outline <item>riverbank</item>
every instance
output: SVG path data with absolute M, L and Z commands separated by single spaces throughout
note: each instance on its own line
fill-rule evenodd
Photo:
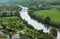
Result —
M 57 27 L 57 28 L 60 28 L 60 20 L 59 20 L 60 18 L 59 17 L 60 16 L 59 14 L 60 14 L 60 12 L 58 10 L 54 8 L 54 9 L 48 9 L 48 10 L 46 9 L 46 10 L 39 10 L 39 8 L 38 7 L 34 7 L 34 8 L 29 8 L 29 11 L 28 12 L 29 12 L 28 14 L 30 15 L 31 18 L 39 22 L 42 22 L 43 24 L 46 24 L 53 27 Z M 37 8 L 38 8 L 38 9 Z M 55 9 L 55 10 L 54 9 Z
M 30 18 L 30 16 L 28 15 L 28 8 L 26 7 L 21 6 L 22 8 L 21 12 L 20 12 L 20 15 L 21 15 L 22 19 L 25 19 L 25 21 L 27 21 L 28 24 L 31 24 L 34 27 L 34 29 L 31 29 L 32 27 L 30 27 L 30 29 L 27 28 L 27 33 L 26 34 L 31 36 L 34 37 L 33 39 L 36 37 L 36 38 L 41 39 L 43 38 L 43 39 L 53 39 L 48 37 L 50 37 L 50 35 L 49 36 L 47 32 L 49 32 L 49 30 L 46 29 L 43 24 L 36 22 L 36 21 Z M 27 34 L 28 32 L 31 32 L 29 34 Z M 44 37 L 47 35 L 47 38 Z M 38 34 L 38 35 L 37 35 Z M 42 37 L 43 36 L 43 37 Z M 42 38 L 41 38 L 42 37 Z

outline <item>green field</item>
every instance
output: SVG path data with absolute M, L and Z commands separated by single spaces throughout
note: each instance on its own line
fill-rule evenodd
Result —
M 60 23 L 60 11 L 52 9 L 50 10 L 43 10 L 35 11 L 34 14 L 36 14 L 38 16 L 43 16 L 45 18 L 47 16 L 48 16 L 52 19 L 50 20 L 53 21 L 57 23 Z

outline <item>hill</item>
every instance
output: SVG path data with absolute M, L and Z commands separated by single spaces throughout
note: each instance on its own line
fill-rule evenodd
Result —
M 60 4 L 60 0 L 0 0 L 0 3 L 4 3 L 15 4 L 20 4 L 29 6 L 30 5 L 36 5 L 41 3 L 45 3 L 54 4 Z

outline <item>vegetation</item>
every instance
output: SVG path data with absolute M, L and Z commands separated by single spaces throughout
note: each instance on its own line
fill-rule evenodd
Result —
M 43 30 L 38 30 L 34 29 L 34 27 L 32 25 L 28 24 L 28 22 L 22 19 L 21 16 L 18 15 L 14 16 L 7 16 L 3 17 L 5 16 L 0 17 L 0 24 L 3 30 L 1 31 L 4 33 L 10 36 L 10 39 L 13 34 L 14 36 L 14 33 L 18 33 L 21 37 L 24 36 L 22 37 L 27 37 L 31 39 L 36 39 L 34 38 L 41 39 L 55 39 L 55 38 L 48 34 L 43 32 Z M 20 12 L 18 11 L 17 10 L 18 13 L 17 14 Z M 24 33 L 21 32 L 22 30 L 23 32 Z M 19 9 L 19 8 L 18 7 L 18 9 Z M 16 9 L 15 8 L 15 10 L 16 10 Z M 49 37 L 46 37 L 47 36 Z
M 23 1 L 19 0 L 12 0 L 14 1 L 11 0 L 7 2 L 12 3 L 16 3 L 14 4 L 18 3 L 16 4 L 21 4 L 25 6 L 37 5 L 39 5 L 41 3 L 46 3 L 54 5 L 53 4 L 55 5 L 60 4 L 60 0 L 21 0 Z
M 19 16 L 19 11 L 22 9 L 18 6 L 14 5 L 1 5 L 0 8 L 0 17 L 12 16 Z
M 0 8 L 0 10 L 5 10 L 3 9 L 10 11 L 18 10 L 17 11 L 21 10 L 22 9 L 18 6 L 14 5 L 1 5 Z
M 10 39 L 12 35 L 14 35 L 14 33 L 18 33 L 20 35 L 21 39 L 24 39 L 26 37 L 30 39 L 34 39 L 37 38 L 37 39 L 56 39 L 53 36 L 55 36 L 56 37 L 57 36 L 57 31 L 55 29 L 51 29 L 52 30 L 51 33 L 52 35 L 49 34 L 47 33 L 44 33 L 43 30 L 36 30 L 36 29 L 34 29 L 34 27 L 32 27 L 32 25 L 28 24 L 28 22 L 22 19 L 21 16 L 20 16 L 19 11 L 22 9 L 19 6 L 6 6 L 5 5 L 0 7 L 0 9 L 5 9 L 3 11 L 5 10 L 5 11 L 16 11 L 15 15 L 12 14 L 11 12 L 9 16 L 6 15 L 6 12 L 4 12 L 2 16 L 0 16 L 0 25 L 1 25 L 1 27 L 2 27 L 3 31 L 2 32 L 9 35 L 10 36 Z M 60 28 L 60 19 L 59 19 L 60 16 L 59 14 L 60 14 L 59 10 L 60 11 L 60 7 L 58 7 L 56 6 L 55 8 L 53 5 L 60 5 L 60 0 L 48 0 L 48 1 L 47 0 L 22 0 L 22 1 L 21 0 L 13 0 L 13 1 L 12 0 L 7 0 L 7 1 L 5 1 L 5 3 L 9 3 L 9 4 L 19 4 L 20 5 L 20 4 L 25 6 L 28 6 L 29 7 L 29 15 L 36 20 L 45 24 Z M 56 33 L 53 33 L 53 32 L 56 32 Z M 23 33 L 21 31 L 23 31 Z M 22 38 L 23 36 L 24 38 Z M 47 15 L 47 14 L 49 14 Z M 55 17 L 55 16 L 57 16 Z M 52 35 L 54 35 L 52 36 Z M 1 1 L 2 2 L 2 1 Z M 45 13 L 45 14 L 44 14 Z M 56 13 L 57 13 L 57 14 Z M 58 21 L 57 21 L 58 20 Z
M 8 4 L 6 3 L 11 4 L 17 4 L 21 5 L 19 4 L 26 6 L 37 5 L 39 5 L 41 3 L 47 3 L 53 5 L 59 5 L 60 4 L 60 0 L 21 0 L 23 1 L 19 0 L 12 0 L 14 1 L 10 0 L 8 0 L 4 1 L 6 0 L 2 0 L 0 1 L 2 5 L 2 2 L 4 5 L 4 3 Z
M 7 37 L 3 35 L 0 35 L 0 39 L 6 39 Z
M 18 35 L 19 33 L 21 37 L 22 35 L 27 37 L 31 39 L 34 39 L 35 37 L 39 39 L 42 38 L 49 39 L 51 37 L 50 39 L 52 39 L 53 38 L 53 39 L 55 38 L 51 36 L 47 34 L 47 37 L 48 35 L 49 37 L 46 38 L 46 36 L 45 38 L 46 33 L 45 33 L 41 30 L 42 31 L 38 30 L 40 31 L 34 29 L 31 25 L 27 24 L 25 21 L 20 19 L 21 18 L 15 17 L 11 17 L 7 18 L 9 17 L 3 17 L 5 18 L 1 17 L 1 22 L 0 22 L 2 29 L 3 27 L 3 32 L 9 35 L 13 35 L 13 33 L 15 33 L 19 32 Z M 21 32 L 19 31 L 22 31 L 26 34 L 20 34 Z M 3 19 L 3 20 L 2 21 L 2 19 Z M 11 34 L 11 32 L 12 32 L 12 33 Z M 43 35 L 43 33 L 44 33 L 44 34 Z M 33 38 L 33 36 L 34 36 L 34 37 Z M 44 36 L 44 37 L 43 38 L 43 36 Z
M 60 22 L 60 14 L 59 16 L 60 12 L 60 11 L 56 10 L 38 10 L 40 11 L 35 11 L 34 14 L 36 14 L 38 16 L 43 16 L 43 18 L 46 18 L 48 15 L 51 19 L 51 21 L 58 23 Z
M 52 35 L 56 37 L 57 37 L 57 30 L 55 28 L 51 28 L 50 32 L 51 34 Z
M 59 7 L 58 6 L 51 5 L 47 6 L 46 4 L 42 4 L 42 7 L 41 6 L 31 6 L 31 7 L 29 7 L 29 14 L 31 17 L 32 18 L 38 21 L 38 22 L 41 22 L 48 25 L 53 26 L 58 28 L 60 28 L 60 15 L 59 14 L 60 14 Z M 48 9 L 45 9 L 44 7 L 46 7 L 47 6 L 47 7 L 52 7 Z M 43 7 L 43 5 L 45 6 Z M 32 7 L 34 7 L 33 9 Z M 42 9 L 42 8 L 44 8 Z M 57 9 L 58 8 L 58 9 Z

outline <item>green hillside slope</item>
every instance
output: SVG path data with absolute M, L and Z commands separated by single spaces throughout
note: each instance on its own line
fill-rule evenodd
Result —
M 0 3 L 8 3 L 13 4 L 17 4 L 28 5 L 26 6 L 31 5 L 36 5 L 41 3 L 41 2 L 45 3 L 54 4 L 60 4 L 60 0 L 0 0 Z

